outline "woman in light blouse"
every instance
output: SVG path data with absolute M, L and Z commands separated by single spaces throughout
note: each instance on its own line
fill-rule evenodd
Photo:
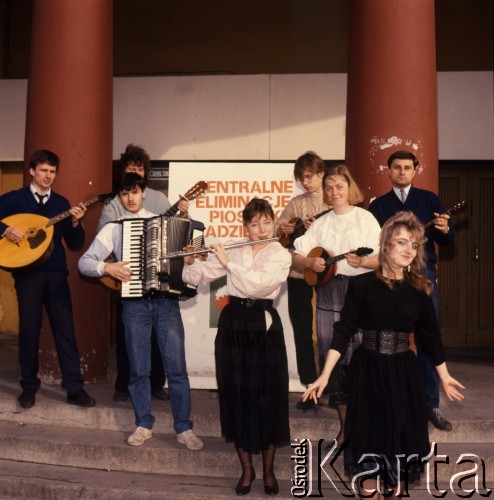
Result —
M 186 256 L 183 277 L 185 282 L 195 285 L 208 283 L 226 275 L 230 301 L 221 312 L 215 344 L 216 375 L 218 385 L 222 434 L 228 442 L 234 442 L 242 468 L 242 475 L 235 489 L 238 496 L 247 494 L 255 477 L 251 454 L 262 453 L 264 489 L 267 495 L 276 495 L 279 490 L 273 467 L 275 447 L 290 443 L 288 412 L 288 375 L 286 351 L 281 321 L 273 303 L 288 275 L 291 263 L 290 253 L 276 241 L 253 244 L 249 242 L 266 240 L 274 237 L 274 214 L 272 208 L 266 200 L 254 198 L 247 204 L 242 213 L 244 227 L 249 239 L 246 245 L 228 249 L 222 244 L 211 245 L 212 255 L 205 261 L 196 255 Z

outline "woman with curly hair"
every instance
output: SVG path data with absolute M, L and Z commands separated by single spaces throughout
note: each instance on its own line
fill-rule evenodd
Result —
M 385 222 L 380 235 L 380 249 L 378 270 L 351 278 L 339 322 L 334 323 L 334 333 L 329 353 L 321 376 L 304 394 L 304 398 L 319 399 L 337 361 L 345 351 L 349 340 L 357 328 L 363 329 L 363 343 L 353 354 L 349 370 L 349 396 L 345 429 L 345 465 L 348 472 L 356 477 L 360 490 L 369 498 L 379 498 L 381 479 L 386 490 L 392 488 L 396 497 L 410 483 L 419 479 L 424 459 L 430 452 L 427 417 L 421 373 L 416 356 L 409 346 L 409 337 L 411 332 L 421 339 L 434 362 L 444 390 L 450 400 L 463 400 L 463 395 L 457 390 L 464 387 L 450 375 L 447 368 L 439 330 L 431 298 L 431 285 L 424 273 L 424 227 L 411 212 L 400 212 Z

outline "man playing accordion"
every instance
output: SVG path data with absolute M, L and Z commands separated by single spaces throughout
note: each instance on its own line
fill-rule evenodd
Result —
M 155 419 L 151 412 L 150 369 L 151 333 L 154 328 L 166 372 L 177 441 L 192 450 L 201 450 L 204 443 L 192 432 L 190 386 L 186 367 L 184 341 L 184 330 L 178 301 L 179 297 L 164 297 L 161 293 L 138 298 L 122 299 L 122 317 L 130 365 L 129 394 L 134 408 L 136 429 L 129 437 L 127 441 L 130 446 L 139 446 L 152 436 L 152 429 Z M 123 282 L 130 281 L 132 274 L 128 261 L 122 261 L 122 224 L 117 221 L 107 224 L 100 230 L 92 244 L 79 261 L 79 270 L 84 275 L 98 278 L 107 275 Z M 157 216 L 143 208 L 143 201 L 146 195 L 145 180 L 135 172 L 122 176 L 118 186 L 118 195 L 125 210 L 123 218 L 140 218 L 147 219 Z M 117 256 L 118 262 L 104 262 L 113 252 Z

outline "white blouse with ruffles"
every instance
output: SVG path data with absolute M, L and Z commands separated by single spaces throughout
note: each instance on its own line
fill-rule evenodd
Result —
M 274 299 L 278 296 L 282 283 L 286 281 L 291 263 L 291 254 L 277 242 L 271 242 L 268 246 L 259 251 L 256 256 L 252 257 L 253 246 L 249 245 L 227 249 L 227 256 L 230 261 L 225 269 L 214 254 L 210 254 L 206 261 L 196 260 L 193 265 L 184 265 L 182 276 L 184 281 L 193 285 L 205 284 L 227 275 L 227 294 L 243 298 L 260 299 Z

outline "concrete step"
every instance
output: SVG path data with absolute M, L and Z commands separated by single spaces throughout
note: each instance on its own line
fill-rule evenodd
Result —
M 36 397 L 36 405 L 28 410 L 22 409 L 16 399 L 19 390 L 14 386 L 9 397 L 4 392 L 0 398 L 0 421 L 23 424 L 118 431 L 131 433 L 135 429 L 134 414 L 130 401 L 117 403 L 111 399 L 112 392 L 107 383 L 103 385 L 94 384 L 86 389 L 97 401 L 97 407 L 86 409 L 66 404 L 64 391 L 55 386 L 42 386 Z M 477 443 L 494 442 L 494 413 L 482 410 L 464 408 L 458 409 L 460 404 L 443 402 L 443 413 L 452 421 L 454 427 L 453 432 L 438 431 L 430 424 L 430 440 L 439 443 L 451 443 L 460 442 Z M 300 395 L 293 392 L 290 396 L 290 425 L 292 438 L 316 440 L 323 439 L 331 439 L 338 433 L 339 425 L 336 411 L 322 404 L 316 408 L 303 412 L 295 408 Z M 217 396 L 215 391 L 201 390 L 192 390 L 192 417 L 195 432 L 200 436 L 221 438 Z M 156 418 L 153 431 L 162 434 L 174 434 L 170 403 L 153 400 L 153 413 Z
M 169 499 L 180 500 L 223 500 L 237 498 L 234 491 L 235 480 L 213 477 L 178 476 L 130 473 L 126 472 L 79 469 L 69 467 L 31 464 L 0 460 L 0 499 L 5 500 L 72 500 L 76 498 L 82 500 L 165 500 Z M 445 498 L 457 498 L 446 481 L 430 486 L 424 481 L 408 491 L 412 500 L 431 500 L 439 489 L 447 492 Z M 313 493 L 333 500 L 345 498 L 342 494 L 344 490 L 342 483 L 336 482 L 334 486 L 326 481 L 321 483 L 321 490 L 314 486 Z M 254 500 L 266 500 L 262 480 L 256 479 L 247 498 Z M 291 481 L 281 479 L 278 499 L 293 499 L 290 489 Z M 469 498 L 486 498 L 477 493 Z
M 46 500 L 72 500 L 76 499 L 87 500 L 162 500 L 166 499 L 183 500 L 194 500 L 227 499 L 236 498 L 234 488 L 237 481 L 229 478 L 186 475 L 150 474 L 82 469 L 60 466 L 29 464 L 19 462 L 0 460 L 0 499 L 5 500 Z M 263 488 L 263 481 L 255 479 L 248 498 L 253 500 L 266 498 Z M 289 480 L 279 481 L 280 493 L 276 498 L 285 499 L 292 499 Z
M 239 476 L 240 468 L 234 447 L 218 438 L 204 438 L 204 450 L 194 452 L 177 443 L 175 436 L 155 433 L 142 447 L 131 447 L 126 444 L 127 433 L 117 431 L 26 425 L 2 422 L 0 426 L 0 459 L 27 463 L 100 470 L 109 472 L 114 471 L 162 475 L 229 478 L 234 482 Z M 468 465 L 457 463 L 463 457 L 475 457 L 480 469 L 484 463 L 486 480 L 494 482 L 494 447 L 492 443 L 442 443 L 437 445 L 436 456 L 430 467 L 431 474 L 440 481 L 449 481 L 453 475 L 468 470 Z M 290 445 L 277 450 L 275 465 L 276 476 L 281 480 L 289 480 L 294 477 L 295 463 L 292 457 L 293 451 Z M 318 442 L 313 442 L 312 447 L 312 459 L 311 468 L 315 478 L 318 471 L 318 463 L 328 456 L 329 452 L 322 449 L 318 456 Z M 334 467 L 343 479 L 343 455 L 335 459 Z M 262 469 L 261 456 L 253 456 L 253 463 L 259 474 Z M 323 469 L 337 481 L 338 476 L 327 461 Z M 447 456 L 449 463 L 444 463 Z
M 0 459 L 4 459 L 35 463 L 97 469 L 108 471 L 124 471 L 144 473 L 182 475 L 191 475 L 235 478 L 239 473 L 239 465 L 234 447 L 219 438 L 204 438 L 205 447 L 202 451 L 194 452 L 188 450 L 176 441 L 175 435 L 154 433 L 152 438 L 140 447 L 132 447 L 125 444 L 128 433 L 117 431 L 104 431 L 93 429 L 66 428 L 49 426 L 20 425 L 13 423 L 0 423 Z M 276 471 L 279 477 L 289 479 L 291 474 L 289 454 L 291 449 L 285 446 L 280 453 Z M 262 470 L 260 457 L 254 456 L 254 462 L 258 471 Z
M 234 487 L 238 479 L 211 476 L 158 474 L 111 471 L 28 463 L 8 460 L 0 460 L 0 499 L 5 500 L 39 500 L 43 499 L 58 500 L 88 499 L 97 500 L 156 500 L 161 499 L 198 500 L 235 498 Z M 457 481 L 451 485 L 450 478 L 438 478 L 433 476 L 429 479 L 424 475 L 422 481 L 409 489 L 408 494 L 415 500 L 429 500 L 434 497 L 442 498 L 441 491 L 450 497 L 486 498 L 494 487 L 492 478 L 483 485 L 482 478 L 478 484 L 466 481 L 459 489 Z M 333 477 L 331 482 L 323 475 L 319 483 L 314 479 L 311 491 L 312 495 L 332 499 L 351 497 L 354 491 L 350 480 L 343 478 L 344 483 Z M 292 494 L 292 481 L 279 479 L 280 493 L 276 498 L 285 499 L 301 496 Z M 253 483 L 249 498 L 256 499 L 265 498 L 262 480 L 258 478 Z M 474 494 L 468 493 L 468 489 L 474 489 Z

